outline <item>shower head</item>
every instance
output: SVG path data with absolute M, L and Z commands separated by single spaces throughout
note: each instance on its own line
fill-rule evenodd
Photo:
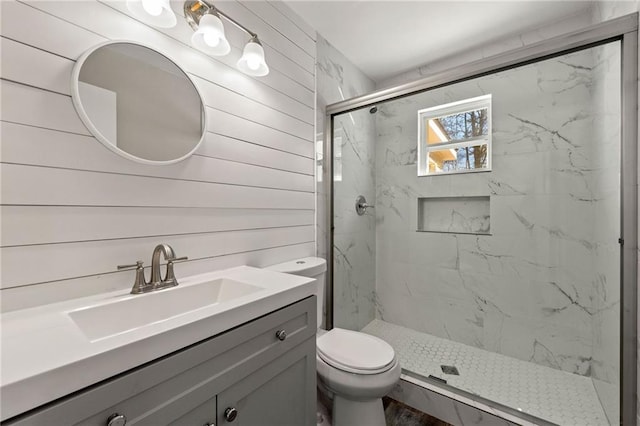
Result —
M 376 106 L 374 106 L 368 111 L 372 114 L 376 113 L 378 109 L 378 107 Z

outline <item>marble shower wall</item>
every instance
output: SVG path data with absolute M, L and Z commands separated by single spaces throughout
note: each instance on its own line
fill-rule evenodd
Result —
M 369 204 L 376 205 L 375 188 L 375 129 L 373 116 L 366 109 L 341 115 L 334 117 L 334 260 L 334 325 L 338 327 L 360 330 L 375 318 L 374 304 L 376 248 L 375 211 L 369 210 L 361 216 L 357 215 L 355 208 L 355 200 L 358 195 L 363 195 Z
M 601 272 L 594 260 L 599 255 L 603 264 L 619 264 L 616 255 L 599 250 L 595 228 L 608 227 L 608 219 L 595 208 L 598 191 L 593 185 L 619 173 L 612 165 L 591 161 L 605 149 L 593 130 L 601 124 L 601 112 L 594 107 L 595 64 L 604 54 L 599 47 L 427 92 L 381 105 L 376 116 L 377 141 L 376 158 L 376 316 L 390 322 L 492 351 L 582 375 L 592 375 L 595 313 L 599 306 L 594 299 Z M 416 177 L 416 110 L 486 94 L 493 94 L 493 171 L 480 173 L 423 177 Z M 417 199 L 421 197 L 490 196 L 490 235 L 471 235 L 415 232 Z
M 369 203 L 375 204 L 375 183 L 374 176 L 375 132 L 373 117 L 366 110 L 337 116 L 334 121 L 336 152 L 340 152 L 341 157 L 336 159 L 334 166 L 339 173 L 334 183 L 335 214 L 334 219 L 335 230 L 334 241 L 334 326 L 359 330 L 374 318 L 373 296 L 375 287 L 375 215 L 370 212 L 361 217 L 356 215 L 354 207 L 356 195 L 363 194 Z M 329 180 L 323 154 L 323 142 L 327 105 L 374 91 L 374 83 L 322 37 L 318 34 L 317 42 L 316 86 L 317 96 L 316 153 L 318 157 L 317 208 L 317 227 L 318 256 L 327 258 L 327 215 L 329 203 L 327 199 Z

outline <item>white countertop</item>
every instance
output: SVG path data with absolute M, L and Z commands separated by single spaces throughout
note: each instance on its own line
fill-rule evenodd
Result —
M 87 338 L 67 313 L 79 308 L 131 297 L 146 297 L 142 295 L 132 296 L 125 290 L 103 294 L 7 313 L 0 316 L 1 332 L 0 417 L 2 421 L 189 345 L 217 334 L 316 293 L 316 280 L 245 266 L 182 278 L 179 286 L 162 291 L 170 291 L 204 281 L 224 277 L 265 288 L 260 291 L 239 298 L 230 303 L 211 305 L 123 333 L 92 341 Z

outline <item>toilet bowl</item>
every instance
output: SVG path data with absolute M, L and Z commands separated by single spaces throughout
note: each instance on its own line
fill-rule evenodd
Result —
M 327 331 L 321 329 L 324 295 L 326 263 L 324 259 L 311 257 L 274 265 L 268 268 L 276 271 L 315 278 L 317 283 L 318 319 L 316 363 L 318 378 L 318 388 L 332 400 L 333 426 L 385 426 L 385 421 L 382 403 L 382 397 L 390 391 L 400 378 L 401 368 L 393 349 L 388 343 L 374 336 L 355 331 L 337 328 Z

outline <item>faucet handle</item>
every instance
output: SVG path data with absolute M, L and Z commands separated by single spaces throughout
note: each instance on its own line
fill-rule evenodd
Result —
M 146 281 L 144 272 L 143 261 L 137 260 L 136 264 L 126 265 L 117 265 L 118 270 L 136 268 L 136 275 L 134 283 L 130 294 L 137 294 L 144 293 L 147 286 L 148 285 Z
M 135 268 L 139 268 L 143 266 L 143 261 L 138 260 L 135 264 L 125 265 L 118 265 L 117 268 L 119 270 Z
M 171 285 L 178 285 L 177 279 L 176 278 L 174 274 L 173 263 L 176 262 L 188 260 L 188 256 L 183 256 L 183 257 L 167 259 L 167 264 L 166 275 L 164 281 L 168 283 L 171 283 Z

